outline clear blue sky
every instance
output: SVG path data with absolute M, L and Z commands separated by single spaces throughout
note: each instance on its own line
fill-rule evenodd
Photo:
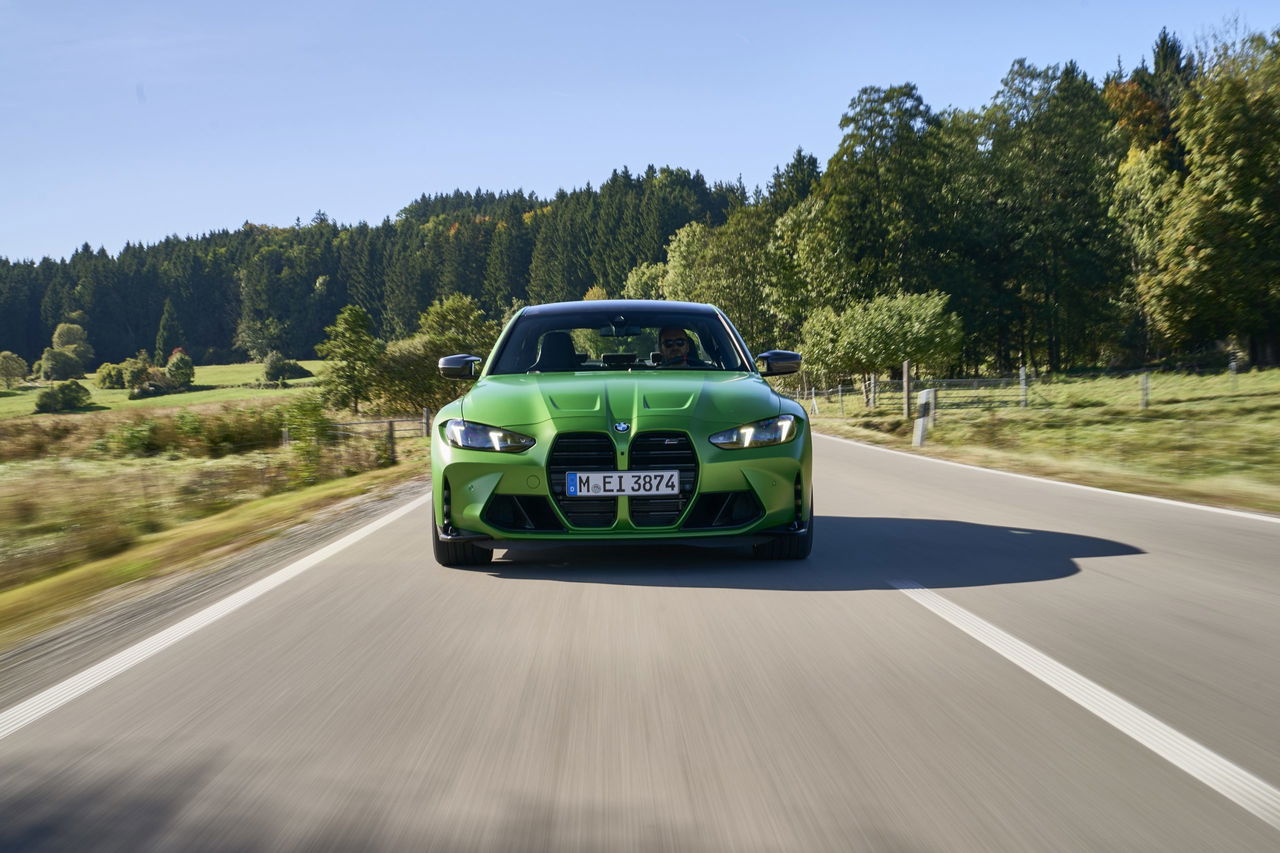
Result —
M 1280 22 L 1280 8 L 1271 2 L 1071 0 L 1050 6 L 1017 2 L 658 2 L 616 5 L 605 2 L 240 2 L 0 0 L 0 255 L 14 260 L 67 256 L 84 241 L 116 255 L 126 241 L 147 243 L 255 222 L 285 226 L 322 209 L 339 222 L 380 221 L 423 193 L 520 187 L 547 197 L 558 188 L 601 184 L 614 168 L 671 165 L 701 170 L 708 179 L 760 184 L 801 145 L 825 162 L 839 142 L 839 118 L 860 86 L 915 82 L 931 107 L 979 107 L 992 97 L 1014 58 L 1044 65 L 1074 60 L 1097 79 L 1121 61 L 1130 68 L 1147 55 L 1162 25 L 1190 44 L 1236 17 L 1251 30 L 1273 30 Z

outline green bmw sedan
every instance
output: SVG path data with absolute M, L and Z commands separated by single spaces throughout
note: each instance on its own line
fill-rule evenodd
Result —
M 805 559 L 813 542 L 811 429 L 802 406 L 774 391 L 762 377 L 798 371 L 801 359 L 796 353 L 774 349 L 753 357 L 726 315 L 714 306 L 679 302 L 627 300 L 559 303 L 524 308 L 506 325 L 483 369 L 477 356 L 461 354 L 440 359 L 439 369 L 446 378 L 477 380 L 468 393 L 439 410 L 432 426 L 433 540 L 436 560 L 444 566 L 478 565 L 491 561 L 493 550 L 588 545 L 661 545 L 750 546 L 761 559 Z

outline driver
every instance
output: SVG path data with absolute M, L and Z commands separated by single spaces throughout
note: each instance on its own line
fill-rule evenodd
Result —
M 707 368 L 713 366 L 697 357 L 694 341 L 683 328 L 675 327 L 665 327 L 659 331 L 658 342 L 661 348 L 662 361 L 659 366 L 664 367 L 699 368 Z

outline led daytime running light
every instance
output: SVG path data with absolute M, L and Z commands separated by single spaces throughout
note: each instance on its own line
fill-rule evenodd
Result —
M 743 425 L 717 433 L 708 438 L 711 443 L 724 449 L 743 449 L 783 444 L 793 439 L 797 431 L 796 419 L 794 415 L 787 414 Z
M 491 426 L 455 418 L 445 423 L 444 434 L 451 446 L 464 449 L 514 453 L 522 452 L 533 446 L 537 442 L 533 437 Z

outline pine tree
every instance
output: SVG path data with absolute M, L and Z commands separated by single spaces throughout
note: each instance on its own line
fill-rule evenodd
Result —
M 185 346 L 185 336 L 183 332 L 171 299 L 166 298 L 155 342 L 155 353 L 154 360 L 156 364 L 164 364 L 168 362 L 170 353 L 175 349 Z

